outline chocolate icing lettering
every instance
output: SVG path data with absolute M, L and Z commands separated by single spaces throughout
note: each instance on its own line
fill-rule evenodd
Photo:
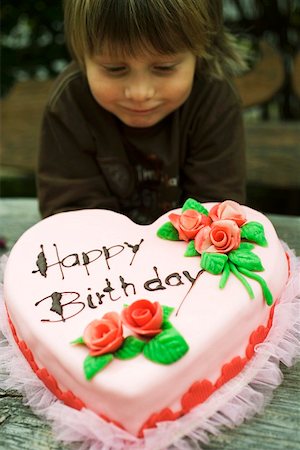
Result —
M 38 306 L 42 302 L 48 299 L 51 299 L 51 305 L 50 310 L 62 317 L 58 320 L 45 319 L 41 319 L 42 322 L 64 322 L 68 319 L 75 316 L 81 312 L 85 308 L 85 304 L 80 301 L 76 301 L 81 295 L 77 292 L 53 292 L 52 294 L 42 299 L 35 303 L 35 306 Z M 64 311 L 67 306 L 72 307 L 75 305 L 78 305 L 79 309 L 74 313 L 66 317 L 64 314 Z M 65 296 L 67 301 L 70 295 L 74 295 L 75 297 L 63 304 L 61 302 Z
M 64 279 L 64 275 L 61 266 L 61 262 L 59 258 L 58 251 L 56 244 L 53 244 L 56 254 L 58 261 L 53 264 L 48 264 L 45 254 L 43 245 L 40 246 L 42 251 L 39 253 L 37 258 L 36 263 L 38 270 L 33 270 L 32 273 L 37 273 L 39 272 L 42 276 L 46 278 L 47 276 L 47 271 L 49 267 L 59 264 L 62 279 Z
M 151 279 L 145 282 L 144 285 L 145 289 L 149 291 L 162 290 L 166 289 L 167 288 L 163 286 L 162 283 L 161 279 L 159 277 L 157 267 L 154 266 L 153 268 L 155 272 L 156 276 L 156 278 Z M 154 285 L 154 287 L 150 287 L 153 285 Z
M 91 250 L 87 252 L 82 252 L 83 264 L 85 266 L 87 273 L 88 276 L 89 274 L 88 268 L 87 266 L 91 263 L 97 260 L 102 255 L 102 251 L 98 249 L 94 249 L 96 250 Z M 92 258 L 91 260 L 89 255 L 92 253 L 96 253 L 97 256 L 93 259 Z
M 76 253 L 66 256 L 61 262 L 62 266 L 66 268 L 75 267 L 73 266 L 80 265 L 79 258 L 78 254 Z M 70 258 L 70 262 L 68 265 L 67 263 Z M 72 260 L 73 258 L 73 262 Z
M 168 275 L 165 280 L 165 283 L 170 286 L 178 286 L 184 284 L 181 279 L 181 275 L 180 277 L 179 273 L 173 273 L 169 275 Z M 171 280 L 173 278 L 177 280 L 177 283 L 172 285 Z
M 109 270 L 110 268 L 110 267 L 108 263 L 108 259 L 109 259 L 116 256 L 124 250 L 124 246 L 122 245 L 115 245 L 113 246 L 108 248 L 104 246 L 103 249 L 104 254 L 106 263 L 108 268 Z M 120 248 L 120 250 L 113 254 L 110 254 L 110 250 L 113 249 L 117 249 L 115 248 Z
M 137 252 L 139 251 L 140 247 L 140 246 L 144 240 L 145 239 L 141 239 L 139 244 L 132 245 L 126 242 L 124 242 L 128 247 L 132 249 L 133 255 L 132 259 L 130 263 L 130 267 L 131 266 L 135 257 Z
M 105 294 L 101 294 L 98 292 L 96 292 L 96 296 L 98 297 L 98 304 L 101 304 L 99 305 L 103 304 L 102 298 L 105 297 Z
M 91 273 L 91 265 L 101 258 L 101 264 L 105 266 L 104 270 L 110 270 L 111 260 L 125 250 L 125 260 L 131 267 L 140 248 L 145 239 L 140 239 L 139 243 L 133 244 L 126 242 L 108 247 L 104 246 L 86 251 L 76 252 L 61 256 L 59 253 L 57 245 L 53 243 L 53 248 L 51 253 L 51 245 L 47 250 L 47 257 L 44 246 L 40 245 L 41 251 L 38 253 L 36 261 L 37 270 L 33 270 L 32 273 L 38 273 L 45 278 L 49 275 L 49 269 L 56 267 L 56 275 L 66 283 L 65 276 L 66 272 L 75 267 L 83 269 L 88 277 L 92 275 L 96 275 L 98 280 L 98 268 L 94 269 L 94 273 Z M 129 298 L 136 293 L 138 289 L 136 287 L 137 281 L 131 282 L 123 277 L 125 276 L 119 275 L 119 281 L 106 278 L 102 290 L 98 287 L 97 291 L 92 292 L 92 288 L 88 287 L 85 293 L 81 292 L 69 291 L 60 292 L 54 291 L 49 295 L 36 302 L 34 306 L 38 306 L 45 301 L 50 302 L 49 307 L 49 311 L 59 316 L 59 320 L 52 319 L 51 315 L 47 318 L 40 319 L 43 322 L 64 322 L 80 313 L 86 307 L 92 309 L 96 309 L 107 301 L 115 302 L 125 297 Z M 188 280 L 191 285 L 188 291 L 177 310 L 177 314 L 186 297 L 194 284 L 200 273 L 194 278 L 186 269 L 181 272 L 175 272 L 161 276 L 156 266 L 153 266 L 154 276 L 148 279 L 141 285 L 145 290 L 153 292 L 167 289 L 167 287 L 174 287 L 184 285 Z M 104 271 L 101 267 L 99 276 Z
M 44 253 L 43 247 L 41 244 L 41 250 L 42 250 L 38 255 L 36 262 L 37 268 L 38 266 L 38 271 L 33 271 L 32 273 L 40 272 L 40 274 L 46 278 L 47 276 L 47 260 Z
M 97 308 L 97 306 L 93 304 L 92 297 L 93 296 L 89 293 L 87 296 L 87 298 L 88 306 L 93 309 Z M 88 288 L 89 292 L 91 289 L 92 288 Z
M 38 273 L 45 278 L 48 276 L 48 268 L 58 266 L 60 271 L 61 279 L 65 279 L 64 269 L 70 269 L 76 266 L 83 266 L 88 277 L 90 274 L 89 267 L 103 255 L 108 269 L 110 269 L 109 260 L 124 251 L 125 247 L 120 244 L 109 247 L 103 246 L 102 250 L 98 249 L 93 249 L 88 251 L 84 251 L 80 254 L 75 252 L 65 256 L 62 259 L 59 255 L 58 249 L 56 244 L 53 243 L 55 259 L 49 263 L 49 253 L 47 256 L 43 245 L 40 246 L 41 250 L 38 255 L 36 261 L 37 270 L 33 270 L 32 273 Z M 141 245 L 144 240 L 142 238 L 139 243 L 133 245 L 127 242 L 123 243 L 131 250 L 129 255 L 133 255 L 129 264 L 131 266 L 137 253 L 139 250 Z
M 157 277 L 149 280 L 144 283 L 144 288 L 150 291 L 161 290 L 166 289 L 166 288 L 163 284 L 161 279 L 159 276 L 158 272 L 157 267 L 154 266 L 153 268 Z M 184 283 L 180 274 L 176 272 L 170 274 L 165 278 L 164 282 L 169 286 L 177 286 L 184 285 Z M 194 278 L 190 275 L 188 271 L 183 271 L 183 273 L 186 277 L 189 282 L 193 283 L 199 275 L 195 278 Z M 178 281 L 174 284 L 170 282 L 172 278 L 177 280 Z
M 50 295 L 43 298 L 34 304 L 36 306 L 45 301 L 50 299 L 51 303 L 49 310 L 59 315 L 61 320 L 41 319 L 42 322 L 64 322 L 80 313 L 86 306 L 92 309 L 96 309 L 104 303 L 105 299 L 114 302 L 125 297 L 129 297 L 136 294 L 136 284 L 125 281 L 124 277 L 120 275 L 119 278 L 120 284 L 116 287 L 123 290 L 118 297 L 118 290 L 113 287 L 111 282 L 107 277 L 105 280 L 105 287 L 101 291 L 92 292 L 92 288 L 88 288 L 85 294 L 72 291 L 60 292 L 54 292 Z M 155 273 L 156 277 L 148 280 L 144 283 L 144 288 L 149 291 L 153 291 L 164 290 L 168 287 L 174 287 L 184 285 L 183 274 L 191 284 L 177 311 L 177 315 L 180 308 L 195 282 L 199 276 L 203 271 L 199 271 L 195 278 L 190 275 L 188 271 L 183 271 L 182 274 L 175 272 L 168 275 L 164 278 L 160 277 L 157 267 L 154 266 L 153 269 Z M 64 312 L 68 306 L 68 312 L 72 305 L 78 305 L 75 312 L 73 307 L 72 314 L 66 317 Z M 71 295 L 74 297 L 69 300 Z
M 129 283 L 125 282 L 124 278 L 121 275 L 119 278 L 121 282 L 121 286 L 127 298 L 128 296 L 127 292 L 126 290 L 128 286 L 132 286 L 133 288 L 133 294 L 136 294 L 136 290 L 134 285 L 133 283 Z
M 180 310 L 183 304 L 191 290 L 195 283 L 198 278 L 204 273 L 204 269 L 203 269 L 199 271 L 196 277 L 196 278 L 191 277 L 188 271 L 183 271 L 184 274 L 192 283 L 189 289 L 182 300 L 176 312 L 175 316 L 178 316 Z
M 197 275 L 196 278 L 193 278 L 188 271 L 184 270 L 183 273 L 184 276 L 192 283 L 194 283 L 197 278 L 198 275 L 199 273 L 199 271 Z
M 115 289 L 111 287 L 111 282 L 107 279 L 106 278 L 107 287 L 103 289 L 103 292 L 107 292 L 109 295 L 111 301 L 116 301 L 120 299 L 120 297 L 114 299 L 111 294 Z
M 55 292 L 51 294 L 52 301 L 52 305 L 50 309 L 50 311 L 52 311 L 60 315 L 63 319 L 64 320 L 63 316 L 63 312 L 61 304 L 61 302 L 60 302 L 62 297 L 61 293 Z
M 43 251 L 39 253 L 36 263 L 37 267 L 38 265 L 38 270 L 35 270 L 31 272 L 33 273 L 39 273 L 46 278 L 47 276 L 47 272 L 49 267 L 52 267 L 58 265 L 59 267 L 62 279 L 64 279 L 64 275 L 62 267 L 63 265 L 62 261 L 61 261 L 59 256 L 58 251 L 56 244 L 52 244 L 55 249 L 56 256 L 58 261 L 52 264 L 48 264 L 45 254 L 43 245 L 40 246 L 42 250 Z M 75 265 L 74 263 L 72 266 L 64 266 L 67 267 L 71 267 Z M 73 255 L 69 255 L 69 256 L 73 256 L 74 254 Z M 65 259 L 68 257 L 64 258 Z

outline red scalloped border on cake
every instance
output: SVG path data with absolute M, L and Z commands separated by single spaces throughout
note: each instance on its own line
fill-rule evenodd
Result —
M 181 410 L 175 413 L 168 409 L 170 412 L 167 419 L 166 417 L 166 409 L 152 415 L 142 426 L 139 432 L 138 436 L 142 438 L 144 430 L 155 427 L 158 422 L 169 420 L 175 420 L 188 412 L 193 408 L 206 401 L 217 389 L 240 373 L 244 366 L 253 357 L 255 350 L 255 346 L 263 342 L 267 336 L 272 325 L 275 303 L 271 309 L 267 325 L 265 326 L 260 325 L 250 336 L 248 345 L 247 345 L 244 358 L 238 357 L 233 358 L 230 362 L 223 365 L 221 369 L 221 374 L 214 384 L 206 379 L 194 383 L 182 397 L 181 402 Z
M 58 386 L 57 382 L 53 376 L 48 372 L 46 368 L 39 368 L 36 363 L 34 359 L 33 354 L 24 341 L 19 339 L 16 332 L 15 328 L 7 311 L 8 321 L 14 338 L 16 343 L 32 369 L 38 377 L 44 384 L 59 400 L 63 401 L 66 405 L 78 410 L 82 409 L 86 405 L 70 391 L 62 391 Z
M 221 374 L 214 384 L 210 381 L 206 379 L 197 381 L 183 394 L 181 401 L 181 410 L 173 412 L 170 408 L 165 408 L 158 412 L 153 413 L 142 426 L 139 431 L 138 437 L 143 437 L 144 430 L 156 427 L 158 422 L 167 421 L 173 421 L 187 413 L 196 406 L 206 401 L 216 390 L 238 374 L 244 367 L 247 362 L 251 359 L 255 352 L 255 346 L 263 342 L 267 336 L 272 325 L 275 304 L 271 307 L 268 322 L 266 326 L 261 325 L 251 333 L 245 352 L 244 359 L 239 356 L 234 358 L 229 362 L 224 364 L 221 369 Z M 86 407 L 84 403 L 70 391 L 62 391 L 59 387 L 54 377 L 48 372 L 46 368 L 39 368 L 35 361 L 32 353 L 24 341 L 19 339 L 14 326 L 7 311 L 9 324 L 14 338 L 22 353 L 37 376 L 54 395 L 68 406 L 78 410 Z M 120 428 L 125 429 L 122 424 L 113 420 L 102 414 L 98 415 L 108 422 L 114 424 Z

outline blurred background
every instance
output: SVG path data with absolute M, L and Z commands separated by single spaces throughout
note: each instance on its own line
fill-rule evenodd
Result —
M 249 69 L 235 81 L 243 102 L 246 131 L 248 168 L 247 181 L 248 204 L 267 213 L 300 215 L 300 0 L 223 0 L 225 24 L 237 37 L 241 50 L 247 54 Z M 70 59 L 64 40 L 62 7 L 61 0 L 14 0 L 2 0 L 1 5 L 1 151 L 0 188 L 2 197 L 36 197 L 35 172 L 39 130 L 43 108 L 53 79 L 62 71 Z

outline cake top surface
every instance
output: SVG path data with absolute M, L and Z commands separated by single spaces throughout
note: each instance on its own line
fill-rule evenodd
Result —
M 247 207 L 228 203 L 201 205 L 192 199 L 181 208 L 165 214 L 151 225 L 137 225 L 124 215 L 105 210 L 84 210 L 58 214 L 43 220 L 24 233 L 11 252 L 5 272 L 4 294 L 9 314 L 19 334 L 33 352 L 38 365 L 49 365 L 61 387 L 76 388 L 87 403 L 109 415 L 112 399 L 117 398 L 121 423 L 129 423 L 128 429 L 136 430 L 140 425 L 140 403 L 129 413 L 128 402 L 135 398 L 142 399 L 145 417 L 162 402 L 162 386 L 177 386 L 176 391 L 184 393 L 195 380 L 205 377 L 214 380 L 218 377 L 219 364 L 210 364 L 211 359 L 223 362 L 232 354 L 231 339 L 224 339 L 224 335 L 234 336 L 234 356 L 244 350 L 250 333 L 268 318 L 271 304 L 278 297 L 287 278 L 287 266 L 284 253 L 273 226 L 264 215 Z M 170 403 L 175 402 L 177 393 L 165 391 L 163 399 Z M 198 360 L 207 361 L 207 371 L 203 373 L 204 367 Z M 102 394 L 101 401 L 94 397 L 100 388 Z

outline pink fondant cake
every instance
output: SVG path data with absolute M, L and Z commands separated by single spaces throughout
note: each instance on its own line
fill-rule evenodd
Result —
M 259 212 L 229 201 L 218 204 L 200 204 L 190 198 L 181 209 L 165 214 L 152 224 L 145 226 L 137 225 L 124 216 L 107 210 L 85 210 L 58 214 L 43 220 L 23 234 L 12 250 L 5 271 L 4 296 L 12 330 L 19 347 L 37 375 L 56 396 L 67 404 L 78 409 L 85 407 L 134 434 L 141 436 L 146 428 L 155 427 L 156 422 L 177 419 L 205 400 L 217 389 L 238 373 L 252 356 L 256 344 L 264 340 L 271 326 L 273 308 L 288 279 L 288 262 L 271 222 Z

